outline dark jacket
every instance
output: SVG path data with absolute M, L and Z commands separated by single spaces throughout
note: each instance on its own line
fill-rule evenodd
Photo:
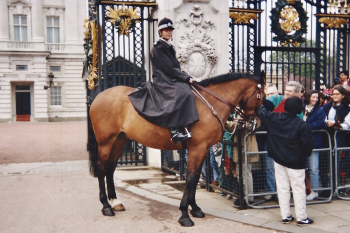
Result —
M 313 137 L 311 130 L 307 123 L 303 121 L 295 115 L 291 114 L 287 112 L 283 113 L 269 112 L 264 106 L 260 106 L 258 112 L 258 116 L 265 125 L 267 129 L 268 138 L 267 149 L 269 155 L 273 158 L 275 162 L 283 166 L 293 169 L 304 169 L 306 166 L 306 159 L 310 156 L 314 146 Z
M 314 107 L 309 114 L 306 120 L 311 130 L 315 130 L 324 129 L 325 127 L 325 121 L 326 115 L 321 106 L 315 105 Z M 314 139 L 314 149 L 324 148 L 323 147 L 323 138 L 322 133 L 313 133 Z M 304 113 L 305 111 L 305 106 L 304 108 Z
M 328 117 L 329 112 L 332 107 L 332 103 L 328 103 L 324 105 L 323 108 L 324 111 L 327 117 Z M 349 114 L 350 110 L 350 107 L 348 106 L 343 106 L 342 108 L 344 118 L 345 117 Z
M 174 47 L 160 39 L 151 51 L 151 57 L 153 73 L 153 82 L 146 82 L 139 88 L 132 92 L 129 96 L 129 98 L 137 112 L 147 120 L 157 125 L 164 127 L 169 127 L 186 126 L 199 120 L 194 97 L 189 86 L 188 81 L 190 77 L 187 73 L 181 71 L 180 64 L 176 58 Z

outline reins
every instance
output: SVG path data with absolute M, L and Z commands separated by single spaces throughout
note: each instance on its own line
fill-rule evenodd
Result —
M 237 108 L 236 107 L 236 106 L 231 103 L 227 100 L 219 96 L 213 92 L 208 89 L 205 88 L 195 83 L 191 83 L 191 85 L 206 92 L 214 97 L 224 103 L 230 107 L 231 111 Z
M 249 115 L 245 114 L 242 109 L 239 108 L 227 100 L 219 96 L 213 92 L 208 89 L 201 86 L 195 83 L 190 83 L 193 92 L 195 96 L 196 96 L 211 110 L 213 114 L 219 121 L 222 127 L 225 131 L 226 132 L 232 136 L 235 131 L 236 128 L 238 123 L 236 123 L 236 125 L 232 133 L 226 130 L 225 126 L 215 110 L 214 109 L 205 98 L 201 95 L 197 89 L 203 90 L 220 101 L 224 103 L 230 107 L 230 113 L 234 112 L 235 114 L 239 115 L 244 119 L 242 120 L 247 121 L 250 119 L 255 115 L 258 108 L 259 101 L 261 97 L 261 86 L 262 85 L 258 84 L 255 90 L 248 98 L 246 102 L 247 103 L 252 98 L 254 94 L 258 91 L 256 105 L 253 114 L 249 114 Z

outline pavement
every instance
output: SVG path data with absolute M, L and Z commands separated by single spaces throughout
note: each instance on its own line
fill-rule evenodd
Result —
M 288 224 L 282 224 L 280 215 L 279 208 L 263 209 L 252 209 L 240 210 L 233 207 L 233 200 L 228 200 L 224 197 L 219 195 L 219 191 L 211 192 L 198 188 L 196 196 L 197 203 L 207 215 L 260 227 L 286 232 L 350 232 L 350 201 L 334 200 L 330 203 L 324 204 L 308 205 L 307 210 L 308 216 L 314 220 L 314 224 L 306 226 L 297 226 L 295 222 Z M 164 203 L 178 208 L 182 195 L 181 189 L 185 181 L 179 181 L 176 176 L 169 175 L 158 169 L 151 168 L 146 166 L 138 167 L 122 167 L 116 169 L 114 176 L 117 193 L 121 191 L 126 191 L 140 196 L 146 199 Z M 88 169 L 88 160 L 79 160 L 77 161 L 55 162 L 32 163 L 10 164 L 0 165 L 0 178 L 5 178 L 11 176 L 65 173 L 70 172 L 79 172 L 84 171 L 86 176 Z M 201 219 L 192 218 L 195 223 L 195 227 L 201 224 Z M 99 204 L 97 198 L 94 198 L 95 202 Z M 97 179 L 94 183 L 97 189 Z M 294 213 L 294 207 L 292 207 L 292 213 Z M 178 217 L 181 215 L 178 210 Z
M 70 161 L 55 161 L 51 162 L 41 153 L 35 153 L 41 146 L 23 144 L 27 148 L 32 148 L 24 153 L 29 158 L 23 158 L 21 144 L 7 139 L 11 137 L 16 139 L 16 130 L 32 132 L 44 132 L 36 129 L 42 127 L 52 127 L 51 123 L 28 123 L 27 125 L 13 124 L 12 128 L 7 124 L 0 124 L 0 206 L 2 206 L 0 213 L 0 232 L 26 232 L 27 227 L 34 221 L 40 221 L 49 215 L 48 208 L 52 207 L 58 211 L 56 217 L 48 218 L 44 225 L 51 223 L 47 228 L 40 228 L 34 224 L 27 232 L 83 232 L 89 230 L 88 232 L 102 232 L 105 228 L 96 228 L 96 222 L 108 224 L 103 227 L 114 225 L 98 211 L 101 207 L 97 197 L 97 179 L 88 175 L 88 160 L 80 158 L 87 156 L 85 144 L 86 136 L 85 123 L 55 123 L 54 127 L 69 136 L 54 137 L 60 147 L 67 144 L 61 141 L 70 140 L 69 135 L 81 138 L 68 148 L 68 154 L 60 155 L 62 148 L 56 149 L 51 146 L 48 151 L 50 158 L 70 158 Z M 212 228 L 224 233 L 222 226 L 231 232 L 350 232 L 350 202 L 333 198 L 332 203 L 308 205 L 307 210 L 308 216 L 315 221 L 312 225 L 298 227 L 295 222 L 288 224 L 281 224 L 280 208 L 239 210 L 233 207 L 233 200 L 228 200 L 219 194 L 218 190 L 211 192 L 198 188 L 196 196 L 197 203 L 207 215 L 205 219 L 191 218 L 196 223 L 192 230 L 178 226 L 177 219 L 180 215 L 178 208 L 182 195 L 184 181 L 179 181 L 176 176 L 169 175 L 158 169 L 142 166 L 136 167 L 117 167 L 114 176 L 117 193 L 120 200 L 129 204 L 125 213 L 129 211 L 135 216 L 152 213 L 152 211 L 145 211 L 144 208 L 152 208 L 155 216 L 154 221 L 148 224 L 157 229 L 157 224 L 161 223 L 158 232 L 205 232 Z M 174 214 L 164 219 L 163 213 L 153 208 L 155 203 L 165 203 Z M 238 226 L 235 222 L 252 225 L 260 228 L 239 228 L 235 231 L 233 226 Z M 133 202 L 150 202 L 154 203 L 145 207 L 139 207 L 131 206 Z M 133 221 L 133 225 L 141 224 L 141 229 L 137 232 L 152 232 L 146 226 L 142 229 L 142 225 L 147 223 Z M 75 215 L 78 228 L 70 228 L 67 224 Z M 66 206 L 61 206 L 60 202 L 62 197 L 66 201 L 66 195 L 72 199 Z M 80 209 L 76 205 L 89 201 L 88 205 L 81 209 L 82 216 L 77 217 Z M 78 191 L 85 188 L 92 188 L 87 191 L 80 191 L 80 195 L 72 194 L 73 190 Z M 35 203 L 35 201 L 44 203 L 38 206 L 25 203 L 26 201 Z M 18 155 L 11 158 L 11 146 Z M 44 144 L 39 136 L 31 136 L 38 139 L 40 145 Z M 168 224 L 164 226 L 164 221 L 174 223 L 173 228 Z M 94 225 L 86 221 L 92 216 Z M 30 210 L 35 217 L 31 218 L 27 216 Z M 36 212 L 40 212 L 46 216 L 41 215 L 35 216 Z M 72 133 L 68 130 L 78 130 L 79 132 Z M 232 220 L 232 230 L 228 228 Z M 73 210 L 66 212 L 69 208 L 70 205 Z M 26 163 L 19 163 L 24 159 Z M 74 145 L 80 148 L 75 150 Z M 72 156 L 72 151 L 77 156 Z M 291 207 L 292 213 L 295 207 Z M 24 221 L 28 225 L 22 225 Z M 216 225 L 211 222 L 222 224 Z M 36 143 L 30 140 L 31 144 Z M 65 187 L 69 182 L 70 186 Z M 137 197 L 142 201 L 137 201 Z M 51 130 L 50 134 L 54 134 Z
M 309 205 L 307 207 L 308 216 L 316 222 L 307 226 L 298 227 L 294 221 L 289 224 L 281 224 L 280 208 L 260 209 L 252 209 L 240 210 L 233 207 L 233 200 L 228 200 L 224 197 L 219 195 L 220 191 L 209 192 L 205 189 L 197 189 L 196 197 L 197 203 L 202 209 L 204 213 L 214 216 L 256 226 L 273 229 L 280 231 L 293 232 L 350 232 L 350 201 L 338 200 L 334 200 L 330 203 Z M 183 193 L 172 186 L 179 187 L 185 181 L 176 181 L 176 177 L 172 176 L 167 176 L 164 180 L 164 174 L 161 170 L 142 168 L 118 168 L 115 172 L 114 178 L 115 178 L 116 187 L 124 189 L 147 198 L 176 206 L 179 206 Z M 294 214 L 294 206 L 290 209 Z M 140 182 L 135 183 L 135 180 Z M 197 220 L 192 218 L 195 222 Z

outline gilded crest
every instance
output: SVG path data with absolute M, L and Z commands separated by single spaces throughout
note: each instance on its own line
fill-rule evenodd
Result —
M 301 24 L 299 20 L 299 15 L 295 8 L 291 6 L 286 6 L 282 11 L 281 9 L 280 15 L 281 23 L 280 21 L 281 28 L 284 32 L 289 33 L 299 30 L 301 28 Z
M 291 45 L 297 47 L 302 43 L 307 40 L 303 37 L 306 32 L 307 34 L 307 19 L 308 21 L 307 13 L 303 7 L 303 3 L 300 1 L 293 1 L 277 0 L 276 7 L 271 10 L 271 17 L 270 15 L 271 23 L 271 31 L 276 35 L 271 39 L 274 41 L 279 42 L 281 46 Z
M 107 21 L 108 21 L 114 24 L 114 25 L 118 30 L 119 35 L 124 35 L 128 36 L 132 29 L 135 25 L 135 23 L 139 22 L 140 17 L 138 13 L 137 9 L 133 9 L 133 7 L 127 8 L 123 4 L 122 8 L 118 9 L 111 8 L 107 13 Z

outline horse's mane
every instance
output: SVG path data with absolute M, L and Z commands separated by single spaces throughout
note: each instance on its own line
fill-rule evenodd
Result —
M 241 78 L 246 78 L 255 81 L 259 83 L 259 78 L 255 76 L 248 73 L 226 73 L 228 74 L 224 74 L 207 79 L 201 81 L 196 84 L 198 84 L 205 87 L 210 85 L 211 84 L 217 84 L 225 82 L 227 82 L 240 79 Z

